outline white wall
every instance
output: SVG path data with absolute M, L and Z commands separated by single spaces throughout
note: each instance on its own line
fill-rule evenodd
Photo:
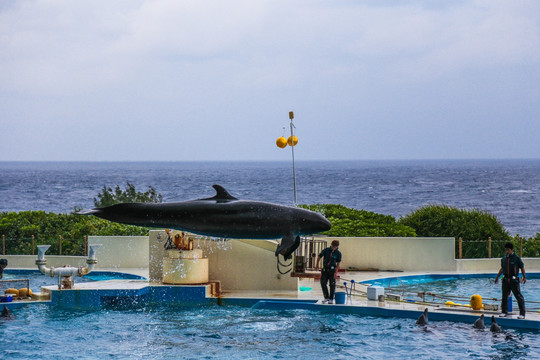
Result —
M 102 244 L 102 247 L 96 252 L 97 262 L 94 269 L 114 269 L 119 268 L 142 269 L 148 268 L 148 236 L 107 236 L 103 237 L 97 236 L 89 236 L 88 240 L 88 244 Z M 60 267 L 66 265 L 70 265 L 75 267 L 82 266 L 86 266 L 86 262 L 87 258 L 82 256 L 70 256 L 48 255 L 46 254 L 47 266 Z M 35 262 L 37 258 L 37 255 L 8 255 L 0 257 L 8 259 L 8 264 L 9 268 L 18 268 L 37 269 Z
M 202 248 L 204 256 L 209 259 L 209 280 L 220 280 L 222 290 L 298 290 L 298 279 L 287 275 L 283 276 L 279 275 L 276 266 L 276 259 L 274 253 L 264 248 L 268 242 L 264 240 L 257 240 L 263 248 L 245 243 L 241 240 L 228 240 L 225 251 L 213 241 L 194 241 L 194 248 Z M 165 231 L 150 231 L 149 260 L 149 271 L 150 281 L 162 282 L 162 259 L 167 256 L 163 246 L 167 238 Z
M 95 253 L 98 260 L 98 267 L 103 268 L 147 268 L 149 261 L 149 245 L 148 236 L 88 236 L 88 244 L 102 244 L 102 247 Z
M 37 255 L 8 255 L 4 256 L 0 256 L 2 258 L 6 258 L 8 261 L 8 269 L 12 268 L 27 269 L 33 269 L 38 270 L 38 269 L 35 263 L 37 259 Z M 47 266 L 61 267 L 65 265 L 69 265 L 75 267 L 82 266 L 86 266 L 86 258 L 78 256 L 60 256 L 56 255 L 48 256 L 46 253 Z M 99 257 L 95 269 L 99 268 Z
M 356 238 L 335 238 L 329 237 L 325 239 L 329 245 L 334 238 L 340 241 L 340 250 L 342 254 L 341 268 L 346 269 L 350 267 L 363 269 L 370 268 L 381 270 L 426 271 L 438 271 L 443 270 L 456 271 L 456 263 L 454 257 L 454 238 L 422 238 L 418 237 L 412 238 L 385 237 L 375 238 L 368 237 Z
M 500 259 L 473 259 L 454 260 L 454 238 L 324 238 L 329 244 L 334 239 L 340 240 L 340 250 L 343 255 L 342 268 L 346 269 L 350 267 L 362 269 L 371 268 L 381 270 L 420 271 L 497 272 L 500 266 Z M 276 259 L 274 255 L 275 243 L 271 241 L 259 240 L 228 240 L 232 247 L 227 250 L 220 250 L 212 241 L 195 243 L 195 247 L 201 247 L 209 260 L 209 280 L 220 280 L 224 290 L 275 290 L 280 289 L 297 290 L 298 280 L 287 275 L 279 275 L 276 266 Z M 151 231 L 149 236 L 117 237 L 89 237 L 89 244 L 100 244 L 104 245 L 98 251 L 96 269 L 148 269 L 151 281 L 162 281 L 162 260 L 166 253 L 163 248 L 166 237 L 165 231 Z M 73 256 L 46 256 L 48 266 L 58 267 L 65 265 L 86 266 L 86 258 Z M 37 256 L 25 255 L 8 255 L 1 258 L 8 258 L 10 268 L 37 268 L 35 264 Z M 540 271 L 540 258 L 524 258 L 526 271 Z
M 491 259 L 466 259 L 456 260 L 456 270 L 460 272 L 474 272 L 478 273 L 482 272 L 493 273 L 497 273 L 500 267 L 501 262 L 501 258 L 493 258 Z M 525 268 L 526 274 L 528 271 L 535 272 L 540 271 L 540 258 L 522 258 Z

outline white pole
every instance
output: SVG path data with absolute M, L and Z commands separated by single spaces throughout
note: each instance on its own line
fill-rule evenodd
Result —
M 294 205 L 297 206 L 297 201 L 296 184 L 295 169 L 294 148 L 294 134 L 293 127 L 294 129 L 293 121 L 294 115 L 293 111 L 290 111 L 289 114 L 290 121 L 291 141 L 292 158 L 293 172 L 293 179 L 294 199 Z

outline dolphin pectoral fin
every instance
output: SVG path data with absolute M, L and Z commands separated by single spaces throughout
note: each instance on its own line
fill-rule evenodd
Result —
M 292 254 L 298 247 L 300 243 L 300 236 L 289 235 L 284 237 L 283 237 L 280 244 L 277 249 L 275 253 L 276 256 L 279 256 L 279 254 L 283 255 L 284 259 L 288 260 L 292 258 Z

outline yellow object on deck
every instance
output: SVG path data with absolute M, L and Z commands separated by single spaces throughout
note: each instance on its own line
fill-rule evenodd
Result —
M 22 288 L 18 290 L 19 297 L 24 297 L 33 295 L 32 294 L 32 290 L 28 288 Z
M 482 298 L 480 295 L 476 294 L 471 296 L 470 303 L 471 307 L 475 310 L 479 310 L 482 309 L 483 304 L 482 303 Z
M 16 297 L 20 296 L 19 295 L 19 290 L 13 288 L 9 288 L 5 290 L 5 294 L 11 294 L 15 296 Z

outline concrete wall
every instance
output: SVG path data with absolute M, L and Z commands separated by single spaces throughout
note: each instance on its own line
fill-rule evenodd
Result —
M 324 238 L 329 244 L 334 239 L 340 240 L 340 249 L 343 255 L 342 268 L 414 271 L 497 272 L 500 266 L 500 259 L 470 259 L 454 260 L 454 238 Z M 209 261 L 209 280 L 220 280 L 224 290 L 271 290 L 284 289 L 297 290 L 298 280 L 287 275 L 280 275 L 277 270 L 274 252 L 277 242 L 260 240 L 230 240 L 225 243 L 226 251 L 212 241 L 195 241 L 195 248 L 201 248 Z M 166 238 L 165 231 L 151 231 L 149 236 L 119 237 L 89 237 L 89 244 L 100 244 L 104 246 L 98 250 L 96 269 L 148 269 L 151 281 L 162 282 L 162 260 L 167 254 L 163 248 Z M 59 267 L 65 265 L 86 266 L 86 258 L 73 256 L 46 256 L 48 266 Z M 38 256 L 22 255 L 1 256 L 8 259 L 10 268 L 36 268 L 35 261 Z M 527 271 L 540 271 L 540 258 L 523 258 Z
M 466 259 L 456 260 L 456 270 L 459 272 L 474 272 L 479 273 L 483 272 L 488 273 L 497 273 L 500 267 L 501 259 L 499 258 L 493 258 L 491 259 Z M 540 258 L 522 258 L 525 268 L 526 273 L 529 271 L 537 272 L 540 271 Z
M 88 240 L 88 244 L 102 244 L 102 246 L 95 254 L 99 262 L 95 265 L 95 269 L 115 269 L 119 268 L 140 269 L 144 269 L 148 268 L 148 236 L 109 236 L 105 237 L 93 236 L 89 236 Z M 80 256 L 70 256 L 48 255 L 46 254 L 47 266 L 60 267 L 66 265 L 70 265 L 75 267 L 82 266 L 86 266 L 86 257 Z M 37 258 L 37 255 L 8 255 L 0 257 L 8 259 L 9 268 L 20 268 L 37 269 L 35 262 Z
M 95 253 L 98 260 L 98 267 L 103 268 L 138 268 L 140 269 L 148 267 L 149 259 L 149 245 L 148 236 L 88 236 L 88 244 L 102 244 L 102 247 Z
M 8 261 L 8 269 L 12 268 L 27 269 L 38 269 L 35 263 L 38 255 L 7 255 L 5 256 L 0 256 L 2 258 L 6 258 Z M 48 256 L 46 255 L 45 257 L 47 261 L 47 266 L 50 267 L 50 266 L 59 267 L 66 265 L 70 265 L 75 267 L 82 266 L 86 266 L 86 258 L 78 256 L 60 256 L 56 255 Z M 98 259 L 98 263 L 95 268 L 99 268 L 99 256 Z
M 277 243 L 270 252 L 264 245 L 265 240 L 257 240 L 260 245 L 250 243 L 245 243 L 241 240 L 229 240 L 231 243 L 231 248 L 227 250 L 220 250 L 209 253 L 210 273 L 210 279 L 220 279 L 223 289 L 246 290 L 298 290 L 298 278 L 293 278 L 289 274 L 281 275 L 277 269 L 277 260 L 274 253 Z M 290 259 L 287 263 L 291 263 Z
M 298 290 L 298 279 L 287 275 L 282 276 L 277 272 L 275 254 L 264 247 L 266 240 L 259 241 L 262 247 L 244 243 L 240 240 L 229 240 L 221 246 L 214 241 L 196 240 L 193 248 L 202 248 L 204 256 L 209 259 L 209 280 L 220 280 L 222 290 Z M 168 235 L 163 231 L 151 231 L 149 237 L 150 241 L 149 250 L 149 273 L 150 281 L 162 282 L 163 263 L 162 259 L 168 255 L 163 247 Z
M 438 271 L 443 270 L 456 271 L 456 263 L 454 257 L 454 238 L 400 238 L 394 237 L 382 238 L 335 238 L 329 237 L 324 239 L 330 244 L 332 240 L 336 239 L 340 241 L 340 250 L 343 256 L 341 266 L 344 270 L 350 267 L 363 269 L 370 268 L 381 270 L 426 271 Z

